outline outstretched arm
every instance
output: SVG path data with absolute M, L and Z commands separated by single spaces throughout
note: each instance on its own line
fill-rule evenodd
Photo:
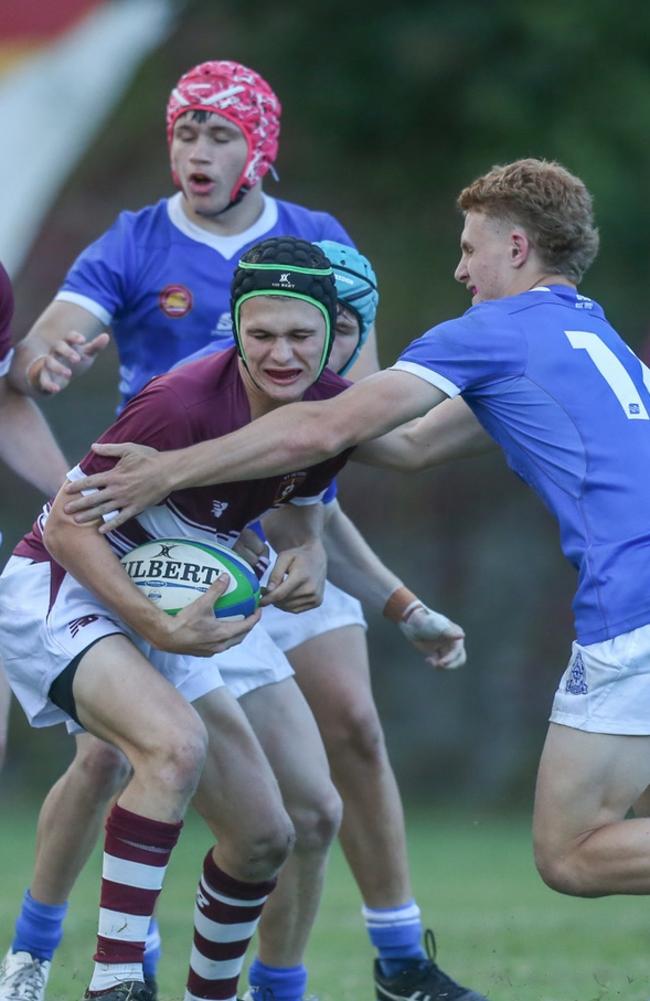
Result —
M 52 496 L 59 488 L 64 480 L 68 465 L 43 415 L 33 401 L 15 390 L 6 378 L 0 378 L 0 425 L 2 432 L 0 439 L 0 458 L 15 472 L 47 496 Z
M 112 469 L 72 484 L 67 488 L 70 493 L 96 488 L 104 492 L 97 496 L 74 497 L 66 506 L 66 512 L 78 515 L 76 521 L 83 522 L 119 510 L 119 514 L 102 532 L 120 525 L 148 506 L 158 502 L 174 490 L 220 482 L 254 479 L 313 465 L 360 442 L 383 434 L 402 423 L 427 412 L 445 398 L 445 394 L 424 380 L 407 373 L 390 370 L 364 379 L 336 397 L 326 401 L 297 403 L 281 407 L 231 434 L 181 450 L 155 454 L 127 445 L 102 444 L 92 447 L 100 454 L 124 458 Z

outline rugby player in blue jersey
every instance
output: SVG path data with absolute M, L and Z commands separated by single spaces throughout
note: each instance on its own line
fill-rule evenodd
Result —
M 310 240 L 351 243 L 344 229 L 331 216 L 267 196 L 261 185 L 277 154 L 280 107 L 277 97 L 259 74 L 235 62 L 202 63 L 183 76 L 171 95 L 167 110 L 167 130 L 173 175 L 181 190 L 174 196 L 137 212 L 122 212 L 113 227 L 79 256 L 56 297 L 17 352 L 16 370 L 38 390 L 54 392 L 86 368 L 107 337 L 102 327 L 110 323 L 120 356 L 120 384 L 123 403 L 151 378 L 202 347 L 223 349 L 233 345 L 228 296 L 230 278 L 240 254 L 261 238 L 290 232 Z M 277 613 L 269 629 L 291 659 L 323 731 L 333 772 L 346 806 L 341 838 L 363 898 L 366 924 L 386 975 L 409 971 L 409 988 L 447 999 L 452 985 L 457 997 L 470 998 L 423 952 L 420 915 L 410 884 L 402 808 L 370 687 L 363 617 L 357 601 L 328 584 L 321 611 L 304 617 Z M 33 882 L 25 897 L 12 950 L 25 960 L 23 983 L 28 984 L 31 969 L 41 997 L 46 967 L 60 938 L 64 901 L 96 835 L 104 800 L 123 777 L 111 749 L 83 735 L 74 764 L 47 797 L 39 824 L 39 848 Z M 352 589 L 352 574 L 362 586 L 379 573 L 370 596 L 435 665 L 458 666 L 465 657 L 459 637 L 457 656 L 436 657 L 436 642 L 446 624 L 382 566 L 335 501 L 329 507 L 327 536 L 339 552 L 349 550 L 349 569 L 339 582 Z M 251 984 L 298 1001 L 306 974 L 301 961 L 305 925 L 299 908 L 308 908 L 306 891 L 283 900 L 278 892 L 260 928 L 260 960 L 252 966 Z M 354 368 L 354 376 L 378 369 L 372 319 L 366 345 Z M 299 831 L 297 849 L 281 882 L 281 892 L 305 842 Z M 146 959 L 148 974 L 154 973 L 155 927 Z M 4 978 L 0 971 L 0 1000 L 4 1001 Z M 292 978 L 276 971 L 293 968 Z M 45 354 L 58 347 L 58 359 Z
M 514 471 L 540 496 L 559 522 L 561 548 L 579 574 L 574 605 L 576 640 L 556 693 L 538 777 L 534 813 L 534 838 L 537 866 L 544 880 L 557 891 L 580 896 L 650 893 L 650 820 L 628 814 L 650 783 L 650 489 L 650 373 L 609 324 L 600 305 L 576 290 L 599 249 L 591 197 L 583 182 L 557 163 L 525 158 L 493 169 L 463 190 L 457 200 L 464 215 L 460 260 L 454 275 L 469 291 L 473 305 L 463 316 L 435 326 L 404 350 L 392 369 L 357 383 L 333 404 L 291 406 L 226 439 L 174 454 L 146 456 L 121 446 L 101 450 L 123 459 L 110 473 L 81 485 L 106 489 L 102 503 L 75 499 L 71 506 L 95 518 L 106 506 L 121 506 L 123 519 L 177 485 L 256 476 L 320 459 L 363 440 L 365 457 L 374 450 L 376 462 L 416 469 L 477 445 L 477 436 L 498 443 Z M 421 416 L 421 420 L 370 445 L 366 441 Z

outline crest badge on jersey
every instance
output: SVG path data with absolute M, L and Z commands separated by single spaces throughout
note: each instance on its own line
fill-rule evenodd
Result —
M 160 293 L 159 300 L 159 304 L 162 311 L 170 318 L 181 318 L 185 316 L 191 311 L 193 304 L 193 299 L 191 291 L 185 286 L 180 284 L 171 284 L 164 287 Z
M 298 486 L 303 482 L 306 477 L 306 471 L 285 474 L 282 478 L 273 502 L 274 506 L 282 503 L 288 499 L 295 491 Z

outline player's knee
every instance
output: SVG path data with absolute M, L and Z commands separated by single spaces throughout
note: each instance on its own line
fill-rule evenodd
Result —
M 569 852 L 565 849 L 555 850 L 538 843 L 535 847 L 535 862 L 538 871 L 545 884 L 555 891 L 566 895 L 582 897 L 593 897 L 601 895 L 591 879 L 589 866 L 584 864 L 579 847 Z
M 238 848 L 240 855 L 239 867 L 245 874 L 242 878 L 253 881 L 263 881 L 274 877 L 287 859 L 294 847 L 296 839 L 296 834 L 291 818 L 282 807 L 272 817 L 268 817 L 259 824 L 254 831 L 238 840 Z
M 91 789 L 94 796 L 109 799 L 122 789 L 128 780 L 131 770 L 129 763 L 124 754 L 114 746 L 99 740 L 94 740 L 90 743 L 80 743 L 70 771 L 74 770 L 75 778 Z
M 185 797 L 193 792 L 197 785 L 204 765 L 208 747 L 208 737 L 206 727 L 195 713 L 190 719 L 186 719 L 176 725 L 171 725 L 165 734 L 165 739 L 155 743 L 147 749 L 146 760 L 146 768 L 150 778 L 168 791 L 169 795 Z
M 385 741 L 382 727 L 374 703 L 364 703 L 349 704 L 327 728 L 324 738 L 332 767 L 338 772 L 348 770 L 351 760 L 373 768 L 382 767 L 387 760 Z
M 319 790 L 317 795 L 291 809 L 291 815 L 296 833 L 295 851 L 300 852 L 317 852 L 326 851 L 337 835 L 342 820 L 342 801 L 333 784 L 328 782 Z

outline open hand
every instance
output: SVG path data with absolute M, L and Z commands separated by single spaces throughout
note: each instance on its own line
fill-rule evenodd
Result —
M 65 505 L 66 514 L 72 515 L 77 523 L 84 524 L 109 516 L 99 529 L 102 534 L 110 532 L 147 508 L 161 501 L 171 492 L 166 478 L 165 455 L 150 447 L 131 443 L 94 443 L 92 449 L 99 455 L 116 457 L 120 460 L 111 469 L 67 483 L 64 489 L 70 498 Z
M 70 331 L 52 345 L 47 353 L 36 358 L 28 365 L 25 376 L 32 389 L 45 395 L 54 395 L 66 387 L 74 376 L 82 374 L 90 368 L 98 354 L 107 346 L 110 340 L 109 334 L 104 332 L 89 340 L 77 331 Z

